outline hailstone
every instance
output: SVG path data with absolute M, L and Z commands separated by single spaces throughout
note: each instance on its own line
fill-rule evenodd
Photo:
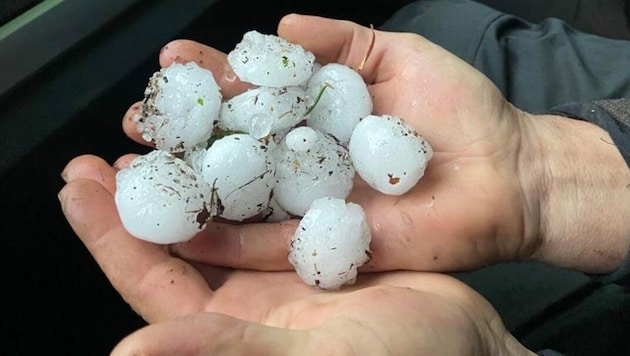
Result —
M 352 188 L 355 171 L 346 148 L 338 143 L 333 137 L 320 131 L 306 127 L 304 128 L 295 128 L 285 136 L 280 144 L 274 149 L 273 154 L 276 164 L 274 195 L 280 205 L 289 213 L 296 216 L 302 216 L 314 200 L 324 197 L 331 197 L 345 199 L 350 192 Z M 304 134 L 304 130 L 311 131 L 306 136 L 310 142 L 311 147 L 307 150 L 295 145 L 293 132 L 297 130 L 299 135 Z
M 220 206 L 211 186 L 203 181 L 197 173 L 182 160 L 165 151 L 155 150 L 147 154 L 136 158 L 129 165 L 118 172 L 116 178 L 115 202 L 123 225 L 130 234 L 140 239 L 160 244 L 176 243 L 188 240 L 205 228 L 208 221 L 219 212 Z
M 337 289 L 346 284 L 354 284 L 357 277 L 357 269 L 370 260 L 370 249 L 371 235 L 369 227 L 366 222 L 364 211 L 357 203 L 347 203 L 342 199 L 326 197 L 315 200 L 301 220 L 291 241 L 289 260 L 299 276 L 305 283 L 324 289 Z
M 291 43 L 279 36 L 263 34 L 257 31 L 253 30 L 245 33 L 242 39 L 227 56 L 228 62 L 240 80 L 260 86 L 266 86 L 279 88 L 289 86 L 299 86 L 305 84 L 313 72 L 314 54 L 306 50 L 300 45 Z
M 389 195 L 401 195 L 412 189 L 424 174 L 426 166 L 433 153 L 432 149 L 428 142 L 416 132 L 414 128 L 398 117 L 387 115 L 378 116 L 370 115 L 361 120 L 354 130 L 348 147 L 350 156 L 357 173 L 372 188 Z
M 312 109 L 307 120 L 307 125 L 324 131 L 334 136 L 343 144 L 347 144 L 355 127 L 362 118 L 372 113 L 373 105 L 372 99 L 363 78 L 353 69 L 345 65 L 336 63 L 330 63 L 321 67 L 309 80 L 307 84 L 307 92 L 311 97 L 319 99 Z
M 145 91 L 145 97 L 142 107 L 141 114 L 136 116 L 136 125 L 144 140 L 155 143 L 155 148 L 175 153 L 182 152 L 198 144 L 208 140 L 212 135 L 214 124 L 218 118 L 222 97 L 219 87 L 210 71 L 200 67 L 194 62 L 189 62 L 185 64 L 175 63 L 153 74 Z
M 247 91 L 228 100 L 223 102 L 219 116 L 218 127 L 223 130 L 236 131 L 248 133 L 255 138 L 260 139 L 279 132 L 283 133 L 303 120 L 308 109 L 309 101 L 303 88 L 297 87 L 274 88 L 270 87 L 259 87 Z
M 274 184 L 274 167 L 268 147 L 259 141 L 246 134 L 232 134 L 215 141 L 206 151 L 201 162 L 201 173 L 203 180 L 214 187 L 223 207 L 220 216 L 228 220 L 241 221 L 254 216 L 262 212 L 267 208 Z

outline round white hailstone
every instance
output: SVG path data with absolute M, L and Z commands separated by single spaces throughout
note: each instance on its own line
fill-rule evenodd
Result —
M 347 149 L 341 145 L 331 136 L 320 131 L 315 130 L 317 137 L 312 147 L 305 151 L 293 151 L 287 145 L 287 138 L 292 136 L 290 131 L 272 153 L 276 162 L 274 197 L 285 210 L 294 216 L 302 216 L 314 200 L 324 197 L 331 197 L 345 199 L 351 190 L 355 173 Z
M 215 189 L 223 207 L 223 212 L 219 215 L 227 220 L 241 221 L 254 216 L 264 211 L 268 205 L 274 183 L 274 167 L 270 152 L 266 145 L 246 134 L 232 134 L 215 141 L 206 151 L 202 165 L 202 178 Z
M 324 289 L 337 289 L 346 284 L 355 284 L 358 268 L 370 260 L 370 246 L 371 237 L 363 209 L 359 205 L 352 203 L 345 203 L 343 199 L 327 198 L 321 198 L 314 202 L 301 220 L 292 239 L 289 255 L 289 260 L 302 280 L 306 283 Z
M 245 33 L 242 39 L 227 56 L 228 61 L 235 73 L 241 80 L 255 85 L 281 88 L 287 86 L 297 86 L 305 84 L 313 72 L 313 64 L 316 58 L 312 53 L 303 49 L 300 45 L 291 43 L 279 36 L 262 34 L 253 30 Z
M 318 134 L 313 128 L 306 126 L 297 127 L 292 130 L 287 134 L 285 139 L 287 148 L 293 151 L 298 152 L 305 152 L 313 148 L 316 143 L 318 139 Z
M 185 64 L 175 63 L 153 74 L 145 91 L 145 98 L 141 114 L 136 117 L 136 127 L 146 141 L 155 143 L 156 148 L 175 153 L 182 152 L 191 147 L 209 139 L 212 134 L 214 123 L 218 118 L 222 97 L 220 90 L 211 72 L 198 66 L 195 62 L 189 62 Z
M 303 120 L 309 106 L 305 90 L 299 87 L 285 87 L 281 88 L 259 87 L 247 91 L 222 103 L 220 112 L 218 125 L 221 129 L 248 133 L 255 138 L 259 139 L 291 128 Z
M 307 119 L 307 125 L 331 134 L 343 144 L 347 144 L 355 127 L 362 118 L 372 113 L 373 105 L 372 99 L 365 83 L 360 75 L 354 70 L 348 66 L 336 63 L 331 63 L 321 67 L 309 80 L 307 84 L 307 94 L 316 99 L 319 95 L 319 99 L 312 109 Z
M 432 149 L 428 142 L 416 132 L 414 128 L 398 117 L 386 115 L 381 116 L 369 115 L 360 121 L 354 131 L 348 147 L 351 158 L 355 168 L 360 177 L 373 188 L 385 194 L 392 195 L 402 195 L 412 188 L 421 178 L 424 174 L 425 168 L 433 153 Z
M 120 170 L 116 176 L 116 185 L 115 202 L 123 225 L 129 233 L 140 239 L 160 244 L 176 243 L 191 239 L 195 234 L 204 229 L 208 221 L 216 214 L 219 207 L 210 185 L 206 184 L 184 161 L 167 152 L 159 150 L 155 150 L 147 154 L 136 158 L 127 167 Z

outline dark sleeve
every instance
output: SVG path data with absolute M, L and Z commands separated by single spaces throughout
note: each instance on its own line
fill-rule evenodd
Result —
M 530 23 L 512 15 L 506 14 L 476 2 L 465 0 L 423 0 L 411 3 L 397 12 L 380 27 L 385 30 L 417 33 L 448 50 L 473 66 L 490 78 L 512 104 L 525 111 L 536 114 L 544 113 L 554 106 L 571 102 L 588 102 L 605 99 L 630 98 L 630 41 L 617 40 L 593 35 L 578 31 L 559 19 L 550 18 L 538 23 Z
M 559 105 L 551 110 L 551 113 L 591 122 L 601 127 L 609 133 L 614 144 L 619 150 L 629 167 L 630 167 L 630 99 L 618 99 L 616 100 L 604 100 L 587 103 L 571 103 Z M 591 277 L 599 280 L 605 283 L 613 283 L 630 286 L 630 252 L 629 250 L 623 263 L 617 270 L 610 274 L 604 275 L 590 275 Z

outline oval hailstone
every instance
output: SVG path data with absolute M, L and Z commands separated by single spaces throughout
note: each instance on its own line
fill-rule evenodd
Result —
M 331 197 L 345 199 L 351 190 L 355 173 L 347 149 L 338 143 L 333 137 L 318 130 L 314 130 L 317 136 L 309 150 L 292 150 L 289 146 L 294 137 L 292 131 L 287 134 L 279 145 L 274 149 L 273 154 L 276 164 L 274 195 L 280 205 L 289 213 L 296 216 L 303 216 L 313 201 L 323 197 Z
M 315 147 L 319 137 L 317 133 L 313 128 L 306 126 L 298 127 L 291 130 L 286 136 L 285 143 L 288 149 L 295 152 L 306 152 L 314 147 Z
M 245 33 L 242 39 L 227 56 L 228 62 L 240 80 L 256 85 L 280 88 L 287 86 L 299 86 L 305 84 L 313 72 L 313 64 L 316 58 L 312 53 L 303 49 L 300 45 L 291 43 L 285 39 L 278 36 L 262 34 L 257 31 L 253 30 Z
M 220 216 L 228 220 L 241 221 L 254 216 L 266 210 L 274 184 L 274 165 L 267 145 L 246 134 L 232 134 L 215 141 L 206 151 L 201 164 L 203 180 L 214 188 L 223 208 Z
M 115 202 L 123 225 L 129 233 L 140 239 L 160 244 L 167 244 L 185 241 L 190 239 L 205 227 L 207 222 L 216 214 L 219 207 L 210 185 L 206 184 L 184 161 L 167 152 L 160 150 L 155 150 L 145 155 L 135 158 L 128 167 L 120 170 L 116 176 L 116 185 Z
M 222 97 L 219 87 L 210 71 L 200 67 L 194 62 L 189 62 L 185 64 L 175 63 L 153 74 L 145 91 L 145 97 L 141 114 L 135 117 L 137 130 L 141 133 L 144 140 L 155 143 L 156 148 L 174 153 L 183 151 L 209 139 L 212 134 L 214 123 L 218 118 Z
M 432 149 L 428 142 L 415 131 L 415 129 L 398 117 L 386 115 L 381 116 L 369 115 L 361 120 L 354 130 L 348 147 L 351 159 L 357 172 L 362 179 L 374 189 L 389 195 L 402 195 L 412 188 L 424 174 L 425 168 L 433 153 Z
M 245 132 L 258 139 L 290 129 L 303 120 L 308 108 L 306 92 L 301 87 L 285 87 L 281 88 L 259 87 L 247 91 L 222 103 L 218 123 L 219 128 L 226 130 Z
M 307 125 L 321 130 L 332 135 L 344 145 L 348 143 L 355 127 L 362 118 L 372 113 L 373 105 L 372 99 L 363 78 L 353 69 L 345 65 L 334 63 L 323 65 L 307 82 L 307 94 L 313 98 L 320 98 L 309 114 L 307 121 Z
M 289 260 L 302 280 L 306 283 L 324 289 L 337 289 L 346 284 L 354 284 L 357 276 L 357 268 L 366 263 L 370 258 L 370 251 L 369 246 L 371 239 L 370 229 L 366 222 L 364 211 L 359 205 L 352 203 L 347 203 L 342 199 L 337 199 L 328 197 L 315 200 L 300 222 L 292 239 L 289 255 Z

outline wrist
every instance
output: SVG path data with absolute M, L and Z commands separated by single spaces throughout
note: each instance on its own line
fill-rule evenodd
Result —
M 630 170 L 623 158 L 606 131 L 591 123 L 553 115 L 528 115 L 528 141 L 532 171 L 530 179 L 539 214 L 538 245 L 531 258 L 560 267 L 594 273 L 607 273 L 618 267 L 627 253 L 630 240 Z

